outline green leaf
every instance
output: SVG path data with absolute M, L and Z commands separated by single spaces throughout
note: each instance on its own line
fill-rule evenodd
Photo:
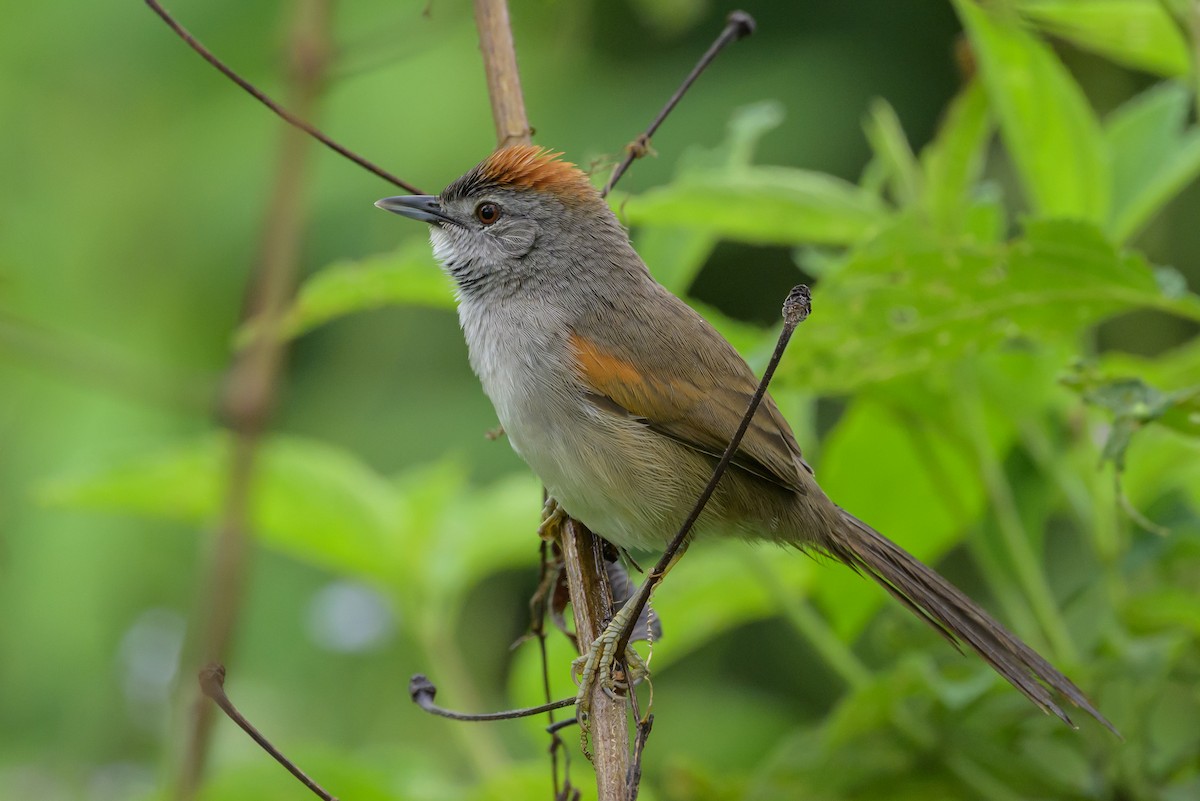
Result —
M 978 517 L 985 501 L 984 487 L 973 462 L 944 427 L 929 425 L 927 413 L 914 412 L 908 403 L 920 407 L 922 393 L 914 387 L 904 405 L 858 396 L 826 440 L 818 474 L 822 486 L 837 503 L 857 515 L 921 560 L 933 562 L 957 543 L 970 522 Z M 837 632 L 847 640 L 856 637 L 870 618 L 883 604 L 893 602 L 889 595 L 861 576 L 848 570 L 832 569 L 820 573 L 815 594 Z
M 1200 638 L 1200 599 L 1193 590 L 1180 587 L 1167 587 L 1139 595 L 1131 600 L 1124 611 L 1125 620 L 1135 633 L 1156 634 L 1162 632 L 1190 632 L 1192 636 Z
M 1152 425 L 1141 430 L 1128 451 L 1126 472 L 1122 474 L 1120 487 L 1134 509 L 1146 509 L 1170 496 L 1183 500 L 1193 508 L 1200 508 L 1200 439 L 1184 437 L 1162 425 Z
M 1171 297 L 1162 292 L 1150 267 L 1140 257 L 1118 253 L 1091 225 L 1061 221 L 1032 223 L 1023 239 L 998 245 L 960 243 L 954 247 L 931 242 L 911 225 L 903 225 L 851 255 L 843 267 L 816 287 L 813 313 L 800 333 L 805 344 L 805 359 L 786 361 L 780 377 L 819 393 L 845 392 L 867 384 L 891 380 L 920 370 L 941 369 L 961 358 L 1015 343 L 1075 342 L 1079 334 L 1106 317 L 1138 307 L 1155 308 L 1200 321 L 1200 300 L 1194 295 Z
M 639 252 L 663 283 L 677 292 L 686 289 L 719 238 L 762 244 L 793 244 L 802 243 L 847 244 L 869 235 L 888 217 L 885 207 L 872 193 L 828 175 L 790 168 L 750 166 L 759 139 L 782 122 L 783 112 L 778 102 L 763 102 L 739 109 L 731 120 L 727 141 L 712 150 L 690 149 L 681 160 L 679 172 L 672 183 L 637 196 L 611 197 L 614 210 L 626 224 L 640 228 L 636 235 Z
M 630 3 L 637 15 L 639 23 L 654 31 L 655 36 L 670 40 L 683 36 L 703 19 L 708 9 L 707 4 L 704 0 L 634 0 Z
M 1093 371 L 1082 370 L 1064 382 L 1080 391 L 1085 402 L 1104 409 L 1112 415 L 1113 423 L 1102 450 L 1102 458 L 1113 462 L 1119 472 L 1124 470 L 1126 452 L 1133 436 L 1146 425 L 1156 422 L 1189 436 L 1200 437 L 1200 385 L 1172 392 L 1163 392 L 1135 377 L 1105 378 Z
M 911 665 L 903 663 L 845 694 L 817 727 L 803 727 L 768 756 L 746 798 L 755 801 L 783 798 L 797 798 L 844 801 L 874 799 L 904 800 L 965 798 L 1002 799 L 1006 801 L 1025 797 L 1006 788 L 990 776 L 991 770 L 977 769 L 976 775 L 964 778 L 962 744 L 950 738 L 949 728 L 931 729 L 924 717 L 902 707 L 902 701 L 927 691 L 921 677 Z M 1013 769 L 1003 775 L 1007 781 L 1015 781 Z M 942 712 L 927 707 L 921 711 Z
M 283 326 L 285 336 L 294 337 L 333 320 L 356 312 L 392 306 L 413 305 L 447 309 L 454 309 L 454 293 L 452 281 L 436 266 L 428 241 L 422 238 L 408 241 L 395 252 L 373 256 L 360 260 L 337 263 L 314 274 L 302 285 L 295 303 L 286 316 Z M 248 334 L 244 332 L 238 336 L 242 342 Z
M 1200 128 L 1185 129 L 1191 98 L 1190 89 L 1179 83 L 1163 83 L 1146 91 L 1127 102 L 1109 117 L 1105 134 L 1113 166 L 1113 190 L 1114 204 L 1110 214 L 1108 228 L 1119 242 L 1130 238 L 1161 208 L 1200 175 Z
M 1107 218 L 1111 188 L 1107 155 L 1098 122 L 1082 91 L 1050 48 L 1020 27 L 1015 20 L 1001 20 L 980 8 L 974 0 L 953 0 L 973 46 L 983 82 L 1000 122 L 1002 136 L 1015 164 L 1030 204 L 1038 215 L 1102 222 Z
M 389 538 L 397 528 L 398 518 L 395 497 L 389 483 L 346 451 L 310 440 L 278 436 L 263 441 L 258 454 L 251 517 L 253 533 L 273 548 L 330 570 L 388 580 L 394 577 L 388 568 Z M 218 524 L 233 445 L 226 434 L 215 434 L 88 476 L 61 480 L 47 487 L 42 496 L 48 502 L 66 507 L 141 516 L 205 526 Z
M 925 190 L 923 196 L 924 209 L 936 229 L 944 233 L 957 233 L 964 229 L 970 206 L 972 191 L 982 170 L 986 146 L 994 131 L 994 122 L 988 106 L 986 93 L 980 82 L 972 80 L 952 102 L 934 139 L 921 153 Z
M 777 101 L 767 100 L 736 108 L 731 116 L 725 141 L 711 150 L 697 147 L 688 148 L 680 159 L 680 174 L 714 168 L 729 168 L 734 169 L 749 166 L 753 161 L 755 152 L 762 137 L 780 126 L 785 116 L 784 105 Z
M 998 244 L 1005 238 L 1008 232 L 1008 218 L 1002 197 L 993 185 L 986 184 L 976 193 L 977 197 L 962 210 L 962 235 L 965 240 L 986 244 Z
M 1190 68 L 1187 43 L 1160 0 L 1018 0 L 1016 7 L 1019 12 L 1047 33 L 1060 37 L 1126 66 L 1166 76 L 1185 76 Z
M 1030 737 L 1020 744 L 1020 757 L 1044 779 L 1060 792 L 1073 793 L 1088 787 L 1094 782 L 1093 769 L 1088 760 L 1081 752 L 1076 743 L 1062 740 L 1060 733 L 1056 731 L 1046 736 Z
M 523 473 L 480 489 L 469 488 L 466 471 L 452 461 L 421 466 L 392 481 L 380 475 L 347 451 L 311 440 L 276 435 L 263 441 L 257 456 L 258 473 L 253 480 L 252 534 L 270 548 L 329 570 L 373 578 L 411 603 L 452 600 L 487 574 L 534 559 L 540 490 L 535 478 Z M 232 444 L 227 434 L 215 434 L 88 476 L 59 480 L 42 493 L 47 502 L 72 508 L 128 514 L 205 526 L 215 525 L 221 512 Z
M 848 182 L 822 173 L 782 167 L 750 167 L 738 170 L 689 173 L 672 183 L 626 200 L 622 210 L 627 223 L 637 226 L 665 226 L 704 231 L 724 238 L 756 244 L 786 245 L 803 243 L 848 244 L 867 238 L 879 229 L 889 217 L 886 208 L 873 195 Z
M 1165 683 L 1147 711 L 1147 736 L 1148 767 L 1155 775 L 1166 775 L 1190 767 L 1194 772 L 1197 765 L 1197 756 L 1200 752 L 1200 729 L 1195 724 L 1200 715 L 1200 701 L 1193 681 L 1173 681 Z
M 1151 357 L 1115 351 L 1106 352 L 1099 360 L 1098 372 L 1105 376 L 1135 375 L 1150 383 L 1168 390 L 1183 389 L 1193 385 L 1200 374 L 1200 338 L 1194 338 L 1190 341 Z
M 429 513 L 413 520 L 414 546 L 408 553 L 414 568 L 422 576 L 413 579 L 425 593 L 449 599 L 458 599 L 487 576 L 509 568 L 527 570 L 536 565 L 539 542 L 536 533 L 542 501 L 542 487 L 532 474 L 523 471 L 481 488 L 469 487 L 467 469 L 455 465 L 444 493 L 429 508 Z
M 921 192 L 921 175 L 914 155 L 895 110 L 884 99 L 876 99 L 871 102 L 864 128 L 867 138 L 888 181 L 893 199 L 899 207 L 906 208 L 915 204 Z
M 637 250 L 657 280 L 677 295 L 684 296 L 716 245 L 718 237 L 703 229 L 665 226 L 644 226 L 634 234 Z M 751 163 L 754 151 L 761 137 L 778 126 L 783 121 L 783 108 L 778 102 L 765 101 L 736 109 L 730 119 L 726 141 L 714 149 L 690 148 L 680 159 L 677 178 L 691 173 L 746 167 Z M 627 196 L 612 198 L 615 212 L 624 219 Z
M 390 772 L 374 760 L 314 739 L 289 746 L 288 752 L 327 788 L 335 788 L 339 796 L 357 801 L 394 801 L 397 797 L 397 774 L 408 777 L 410 773 Z M 215 765 L 198 797 L 203 801 L 241 801 L 287 797 L 300 786 L 269 760 L 243 760 L 234 759 Z M 169 797 L 166 790 L 138 801 L 165 801 Z

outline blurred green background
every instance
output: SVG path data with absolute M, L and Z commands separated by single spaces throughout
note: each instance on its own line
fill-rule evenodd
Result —
M 974 658 L 961 658 L 878 590 L 839 568 L 749 545 L 700 543 L 658 593 L 667 636 L 654 650 L 656 724 L 646 758 L 645 799 L 1025 798 L 1200 799 L 1200 402 L 1200 300 L 1200 137 L 1194 127 L 1197 12 L 1189 2 L 942 2 L 746 2 L 760 31 L 722 56 L 663 127 L 614 200 L 659 279 L 700 306 L 760 370 L 774 339 L 775 310 L 792 283 L 815 283 L 814 316 L 797 334 L 774 390 L 830 495 L 950 576 L 1074 678 L 1127 737 L 1120 743 L 1086 719 L 1076 733 L 1041 715 Z M 231 358 L 277 164 L 282 125 L 184 47 L 141 3 L 9 4 L 0 41 L 0 798 L 108 800 L 166 796 L 184 738 L 196 665 L 182 655 L 206 611 L 199 599 L 226 467 L 214 409 Z M 480 711 L 540 700 L 536 647 L 508 648 L 528 628 L 527 600 L 537 583 L 538 486 L 506 444 L 483 437 L 496 420 L 467 364 L 464 344 L 420 231 L 370 207 L 393 188 L 322 149 L 303 182 L 302 303 L 261 465 L 247 590 L 229 663 L 233 699 L 285 751 L 345 800 L 550 797 L 544 719 L 474 728 L 421 715 L 406 698 L 409 674 L 429 672 L 448 706 Z M 469 2 L 337 3 L 331 72 L 317 122 L 330 135 L 428 191 L 436 191 L 491 151 L 494 135 Z M 553 2 L 513 2 L 513 22 L 534 138 L 583 165 L 606 165 L 642 129 L 720 28 L 727 8 L 706 0 Z M 175 2 L 171 10 L 218 54 L 273 95 L 288 95 L 282 67 L 294 3 Z M 305 798 L 303 790 L 225 720 L 219 721 L 204 799 Z M 555 696 L 571 693 L 567 642 L 550 637 Z M 592 798 L 590 769 L 575 751 L 570 779 Z

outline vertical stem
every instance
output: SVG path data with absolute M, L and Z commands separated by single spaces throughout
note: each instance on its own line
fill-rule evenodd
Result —
M 976 385 L 965 384 L 958 396 L 963 429 L 974 451 L 985 488 L 996 516 L 998 527 L 1016 576 L 1039 623 L 1049 642 L 1060 658 L 1071 664 L 1078 664 L 1079 653 L 1032 547 L 1009 482 L 1002 466 L 993 453 L 987 438 L 981 398 Z
M 475 16 L 499 147 L 529 143 L 531 131 L 526 114 L 506 0 L 475 0 Z
M 1191 79 L 1195 95 L 1196 113 L 1200 116 L 1200 2 L 1192 0 L 1186 27 L 1187 40 L 1190 45 L 1192 60 Z
M 870 683 L 873 677 L 869 668 L 860 660 L 847 643 L 842 640 L 804 597 L 784 585 L 770 562 L 757 551 L 749 551 L 746 559 L 752 566 L 752 571 L 763 583 L 775 602 L 782 610 L 786 620 L 817 652 L 825 662 L 851 690 L 861 690 Z
M 499 146 L 529 143 L 531 130 L 526 115 L 506 0 L 475 0 L 475 14 Z M 585 648 L 600 634 L 611 615 L 611 599 L 598 538 L 577 521 L 570 520 L 560 528 L 564 562 L 579 644 Z M 591 730 L 599 801 L 621 801 L 627 797 L 627 776 L 629 764 L 628 721 L 624 703 L 611 699 L 597 686 L 594 691 L 591 719 Z
M 1033 631 L 1040 628 L 1029 607 L 1028 603 L 1014 587 L 1000 560 L 996 558 L 978 533 L 968 529 L 966 540 L 976 563 L 994 597 L 1011 623 L 1026 631 Z M 954 519 L 969 520 L 964 501 L 950 489 L 953 485 L 947 467 L 929 445 L 930 432 L 921 430 L 928 427 L 929 423 L 897 405 L 891 409 L 904 423 L 903 428 L 934 483 L 943 488 L 942 499 L 952 509 Z M 974 457 L 976 448 L 969 437 L 954 437 L 955 443 L 966 451 L 969 457 Z
M 464 707 L 470 709 L 482 708 L 478 692 L 461 649 L 445 625 L 445 621 L 453 616 L 447 610 L 440 609 L 420 614 L 420 619 L 426 622 L 418 626 L 418 636 L 427 661 L 432 671 L 444 681 L 446 686 L 454 688 L 454 693 Z M 509 766 L 510 761 L 495 727 L 477 724 L 453 725 L 452 730 L 461 743 L 464 763 L 468 764 L 481 776 L 489 776 Z
M 1194 94 L 1195 112 L 1200 116 L 1200 2 L 1194 0 L 1180 4 L 1180 25 L 1191 56 L 1191 73 L 1190 78 Z
M 1114 506 L 1102 506 L 1089 486 L 1087 480 L 1071 467 L 1063 450 L 1051 438 L 1044 419 L 1039 416 L 1032 416 L 1018 422 L 1018 430 L 1022 444 L 1039 469 L 1058 485 L 1082 533 L 1091 537 L 1093 549 L 1111 577 L 1116 571 L 1119 549 Z M 1100 474 L 1093 470 L 1084 475 Z M 1096 459 L 1095 455 L 1089 452 L 1088 458 Z
M 561 538 L 566 576 L 572 604 L 578 641 L 584 649 L 604 632 L 612 604 L 611 591 L 606 580 L 600 540 L 578 521 L 568 520 L 562 528 Z M 625 702 L 623 698 L 610 698 L 598 681 L 592 687 L 590 730 L 599 801 L 623 801 L 628 798 L 629 736 Z
M 303 181 L 311 142 L 304 132 L 289 126 L 283 129 L 277 171 L 266 211 L 258 266 L 248 285 L 244 316 L 262 321 L 254 340 L 234 356 L 219 413 L 231 433 L 224 498 L 198 606 L 199 636 L 190 649 L 196 664 L 226 662 L 241 608 L 247 570 L 248 539 L 257 470 L 258 446 L 274 407 L 285 353 L 277 330 L 294 286 L 304 219 Z M 304 0 L 298 5 L 291 35 L 288 65 L 297 114 L 310 117 L 321 90 L 328 62 L 327 34 L 332 0 Z M 216 709 L 201 700 L 193 705 L 194 712 L 176 782 L 175 797 L 181 801 L 195 798 L 203 776 Z

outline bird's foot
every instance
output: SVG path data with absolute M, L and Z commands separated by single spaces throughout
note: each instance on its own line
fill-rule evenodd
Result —
M 546 500 L 542 510 L 540 523 L 537 530 L 539 537 L 544 540 L 551 541 L 557 539 L 559 526 L 566 520 L 568 516 L 555 499 L 551 497 Z
M 628 615 L 621 609 L 602 633 L 592 642 L 586 653 L 572 662 L 572 673 L 578 685 L 576 701 L 576 718 L 581 730 L 581 741 L 584 753 L 590 757 L 588 746 L 588 737 L 593 689 L 598 686 L 613 701 L 642 681 L 648 679 L 650 673 L 647 662 L 628 644 L 619 661 L 616 651 L 625 629 L 629 624 Z M 622 668 L 617 668 L 618 661 L 622 662 Z

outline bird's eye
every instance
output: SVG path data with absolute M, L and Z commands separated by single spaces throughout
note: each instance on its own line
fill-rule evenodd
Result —
M 485 225 L 490 225 L 496 222 L 500 218 L 501 214 L 499 206 L 493 203 L 482 203 L 475 208 L 475 213 L 478 220 Z

